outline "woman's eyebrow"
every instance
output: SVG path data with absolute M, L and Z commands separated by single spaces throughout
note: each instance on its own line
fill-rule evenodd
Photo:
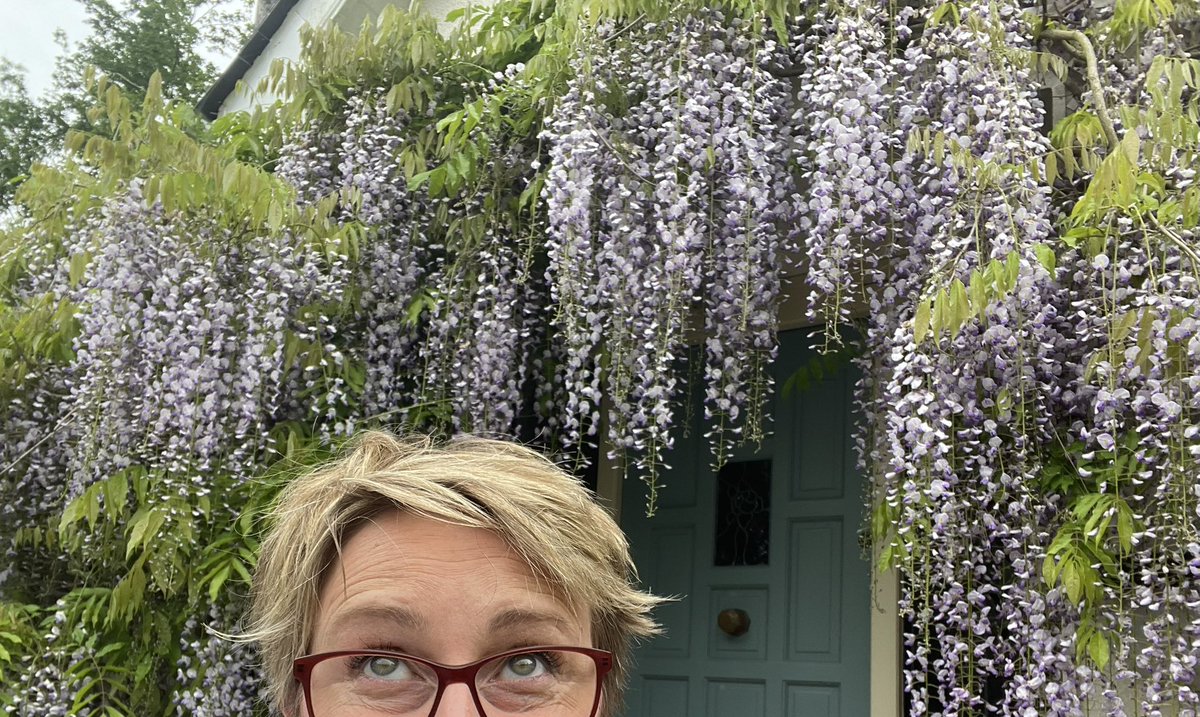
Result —
M 413 610 L 401 606 L 379 605 L 364 605 L 354 607 L 338 612 L 331 621 L 330 628 L 334 633 L 360 623 L 388 622 L 400 627 L 416 631 L 424 628 L 426 621 Z
M 489 623 L 489 629 L 493 631 L 509 630 L 521 628 L 542 627 L 550 627 L 564 634 L 569 634 L 569 623 L 565 618 L 555 613 L 515 608 L 502 611 L 493 616 Z

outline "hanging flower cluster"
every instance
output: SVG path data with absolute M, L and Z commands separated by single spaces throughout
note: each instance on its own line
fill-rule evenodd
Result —
M 60 644 L 64 629 L 71 629 L 61 600 L 56 606 L 48 633 L 44 636 L 48 648 L 35 668 L 21 674 L 11 704 L 7 705 L 6 713 L 23 717 L 29 715 L 64 716 L 70 714 L 71 706 L 76 703 L 78 693 L 83 686 L 78 678 L 68 673 L 70 665 L 86 658 L 83 649 L 77 649 L 69 654 L 62 654 Z
M 650 482 L 650 507 L 654 507 L 654 473 L 672 439 L 675 401 L 679 392 L 678 360 L 684 357 L 693 310 L 704 307 L 706 408 L 718 461 L 736 437 L 755 441 L 762 435 L 762 406 L 770 388 L 765 368 L 777 350 L 774 336 L 782 257 L 790 239 L 781 222 L 791 219 L 793 185 L 788 165 L 773 160 L 789 151 L 789 88 L 766 70 L 777 52 L 775 44 L 745 21 L 708 13 L 691 16 L 665 34 L 652 24 L 622 37 L 612 28 L 598 30 L 572 61 L 576 73 L 542 134 L 551 148 L 546 191 L 551 292 L 556 305 L 555 323 L 565 346 L 568 444 L 586 440 L 600 426 L 601 394 L 607 398 L 608 441 L 618 450 L 632 454 Z M 620 91 L 629 105 L 606 107 L 604 98 Z
M 1200 494 L 1195 477 L 1200 448 L 1195 422 L 1200 406 L 1200 285 L 1195 220 L 1147 210 L 1139 203 L 1098 209 L 1101 220 L 1117 228 L 1111 235 L 1091 235 L 1068 255 L 1072 337 L 1089 347 L 1071 406 L 1076 420 L 1068 432 L 1081 478 L 1098 486 L 1096 505 L 1075 500 L 1078 515 L 1105 513 L 1104 528 L 1114 523 L 1117 564 L 1100 563 L 1104 602 L 1097 628 L 1117 637 L 1139 632 L 1143 640 L 1114 639 L 1110 671 L 1116 677 L 1104 692 L 1112 711 L 1151 714 L 1178 705 L 1181 714 L 1200 706 L 1196 667 L 1200 654 L 1200 588 L 1196 568 L 1200 545 Z M 1145 198 L 1152 202 L 1196 194 L 1194 169 L 1177 165 L 1163 146 L 1180 144 L 1165 124 L 1146 136 L 1145 152 L 1139 162 L 1150 177 L 1157 175 Z M 1128 139 L 1098 171 L 1099 176 L 1125 160 Z M 1072 215 L 1078 221 L 1088 216 L 1092 206 L 1086 194 Z M 1151 86 L 1151 111 L 1158 111 L 1163 88 Z M 1065 566 L 1073 555 L 1068 548 L 1058 562 Z
M 997 54 L 997 38 L 1021 47 L 1018 6 L 998 4 L 971 10 L 960 25 L 935 28 L 906 50 L 905 65 L 933 67 L 934 79 L 914 93 L 913 111 L 897 127 L 907 137 L 923 126 L 948 147 L 942 159 L 927 147 L 895 163 L 900 185 L 924 195 L 898 220 L 909 243 L 897 263 L 897 273 L 908 277 L 910 290 L 939 292 L 933 302 L 943 308 L 969 285 L 981 299 L 970 305 L 981 311 L 927 351 L 916 346 L 917 296 L 898 296 L 909 311 L 906 324 L 874 327 L 881 339 L 880 404 L 884 409 L 877 450 L 888 459 L 889 502 L 899 506 L 901 530 L 910 529 L 922 554 L 910 556 L 914 623 L 907 679 L 919 705 L 953 711 L 978 709 L 989 702 L 982 676 L 989 675 L 1012 681 L 995 706 L 1013 713 L 1071 714 L 1086 691 L 1056 645 L 1074 629 L 1072 613 L 1060 594 L 1044 590 L 1040 573 L 1052 515 L 1033 488 L 1043 467 L 1039 448 L 1055 440 L 1047 424 L 1065 358 L 1063 332 L 1056 310 L 1060 293 L 1033 248 L 1049 238 L 1051 217 L 1047 189 L 1039 187 L 1029 169 L 1049 147 L 1036 131 L 1041 122 L 1028 72 Z M 977 581 L 969 574 L 1006 574 L 1003 583 Z
M 213 631 L 220 630 L 230 631 L 237 619 L 231 619 L 230 610 L 213 607 L 203 621 L 194 616 L 187 621 L 180 639 L 180 655 L 177 665 L 177 681 L 180 686 L 172 696 L 176 715 L 203 717 L 237 717 L 254 713 L 266 696 L 265 681 L 249 647 L 240 643 L 232 643 Z
M 215 475 L 242 480 L 259 470 L 263 452 L 272 446 L 271 426 L 304 415 L 304 386 L 291 376 L 284 347 L 301 307 L 338 301 L 339 283 L 331 280 L 323 259 L 286 234 L 247 237 L 200 219 L 187 221 L 146 200 L 137 181 L 95 213 L 73 224 L 58 262 L 33 261 L 20 291 L 60 307 L 74 308 L 75 345 L 61 349 L 74 357 L 69 365 L 53 364 L 22 394 L 14 396 L 4 417 L 6 467 L 22 469 L 7 509 L 17 526 L 37 526 L 48 509 L 47 500 L 70 502 L 95 483 L 134 467 L 162 478 L 157 495 L 202 499 L 208 495 Z
M 339 117 L 295 132 L 282 150 L 276 173 L 295 187 L 302 202 L 314 203 L 329 198 L 340 199 L 339 220 L 363 226 L 365 241 L 359 247 L 347 248 L 348 259 L 337 275 L 344 296 L 353 306 L 313 306 L 296 339 L 321 350 L 319 363 L 304 367 L 308 372 L 330 376 L 318 391 L 308 387 L 301 393 L 333 433 L 347 435 L 352 432 L 361 394 L 361 410 L 368 416 L 383 415 L 405 402 L 415 389 L 412 378 L 419 363 L 415 355 L 415 322 L 409 319 L 410 303 L 419 288 L 425 266 L 424 255 L 432 250 L 423 240 L 423 215 L 428 209 L 418 198 L 408 192 L 397 162 L 399 150 L 406 138 L 407 116 L 402 112 L 390 112 L 377 93 L 362 92 L 349 97 Z
M 1191 233 L 1171 229 L 1152 251 L 1130 217 L 1070 219 L 1058 213 L 1038 172 L 1052 149 L 1038 131 L 1043 122 L 1030 69 L 1033 32 L 1014 3 L 929 8 L 937 18 L 911 39 L 909 10 L 890 17 L 872 3 L 847 3 L 828 25 L 818 24 L 799 46 L 809 63 L 798 102 L 808 145 L 810 275 L 819 316 L 834 330 L 847 317 L 846 292 L 864 293 L 869 306 L 859 398 L 867 418 L 859 444 L 880 498 L 875 510 L 882 560 L 901 569 L 905 587 L 901 608 L 909 622 L 905 683 L 913 714 L 1082 714 L 1087 702 L 1104 694 L 1111 714 L 1154 714 L 1166 704 L 1194 705 L 1197 599 L 1189 568 L 1198 522 L 1185 407 L 1197 399 L 1185 347 L 1195 312 L 1195 279 L 1188 261 Z M 1191 171 L 1166 168 L 1162 198 L 1189 186 Z M 1103 230 L 1075 230 L 1056 251 L 1055 224 L 1117 227 L 1106 244 Z M 1140 645 L 1133 623 L 1145 620 L 1147 641 Z M 845 178 L 866 171 L 877 181 L 862 184 Z
M 911 112 L 894 93 L 902 90 L 900 79 L 906 71 L 890 60 L 889 16 L 869 2 L 846 4 L 846 14 L 830 16 L 794 38 L 794 53 L 801 58 L 800 98 L 794 119 L 806 150 L 798 155 L 807 189 L 800 219 L 811 291 L 810 305 L 822 315 L 828 337 L 839 341 L 839 326 L 850 321 L 854 301 L 866 293 L 859 280 L 876 287 L 884 281 L 877 259 L 890 243 L 892 212 L 906 200 L 890 167 L 903 143 L 891 112 Z M 897 30 L 908 33 L 902 23 Z
M 247 238 L 170 218 L 146 204 L 135 186 L 125 198 L 106 207 L 97 222 L 76 236 L 78 252 L 97 251 L 86 277 L 69 297 L 79 308 L 81 329 L 70 381 L 71 404 L 79 434 L 69 468 L 71 497 L 94 481 L 134 465 L 185 481 L 201 492 L 214 471 L 246 475 L 254 470 L 254 456 L 266 446 L 270 425 L 284 409 L 285 332 L 300 307 L 330 299 L 330 286 L 317 262 L 285 234 Z
M 31 264 L 23 289 L 32 295 L 48 289 L 50 302 L 73 307 L 76 334 L 70 362 L 49 374 L 56 382 L 35 384 L 36 390 L 3 413 L 6 436 L 32 425 L 30 436 L 16 442 L 12 466 L 23 467 L 8 506 L 9 530 L 43 531 L 48 500 L 56 502 L 54 525 L 75 506 L 81 525 L 63 517 L 57 539 L 15 553 L 49 561 L 34 592 L 54 595 L 73 568 L 93 573 L 98 585 L 80 595 L 91 607 L 57 614 L 67 626 L 49 631 L 43 655 L 30 663 L 28 699 L 8 705 L 11 714 L 104 714 L 105 689 L 96 685 L 114 679 L 127 691 L 131 682 L 90 659 L 91 653 L 112 642 L 111 660 L 130 659 L 130 637 L 105 634 L 153 593 L 171 596 L 185 577 L 183 563 L 199 549 L 191 541 L 212 522 L 235 521 L 243 507 L 230 493 L 261 472 L 275 446 L 274 426 L 308 416 L 304 393 L 312 384 L 286 354 L 304 306 L 336 304 L 345 281 L 337 281 L 337 266 L 286 232 L 247 236 L 244 227 L 221 227 L 212 217 L 169 212 L 143 194 L 144 185 L 136 181 L 74 226 L 63 245 L 61 261 Z M 105 542 L 114 533 L 128 537 L 120 556 L 140 556 L 125 575 L 125 560 L 113 563 Z M 243 667 L 229 664 L 229 679 L 242 679 Z M 247 692 L 241 707 L 253 708 L 256 693 Z M 193 706 L 222 699 L 212 693 Z M 247 713 L 230 702 L 228 715 Z M 47 389 L 60 391 L 51 403 Z
M 356 293 L 346 321 L 315 321 L 325 334 L 303 337 L 332 346 L 326 359 L 336 365 L 355 365 L 362 374 L 358 413 L 337 426 L 339 433 L 349 433 L 356 420 L 412 421 L 454 431 L 511 434 L 523 408 L 535 325 L 541 320 L 543 300 L 532 272 L 531 228 L 514 237 L 516 227 L 493 223 L 499 190 L 486 200 L 469 194 L 432 200 L 425 192 L 410 191 L 401 163 L 401 152 L 416 139 L 405 113 L 390 110 L 381 93 L 352 94 L 335 123 L 324 122 L 297 134 L 284 149 L 277 174 L 294 184 L 306 202 L 341 196 L 341 220 L 361 224 L 365 235 L 345 290 Z M 516 142 L 490 161 L 497 167 L 528 166 L 527 148 Z M 451 240 L 447 227 L 467 234 L 467 227 L 482 226 L 481 235 Z M 337 338 L 330 332 L 339 322 L 346 326 Z M 514 81 L 515 67 L 498 78 Z
M 494 434 L 511 434 L 524 403 L 532 329 L 533 308 L 540 305 L 530 291 L 534 285 L 530 275 L 531 267 L 512 247 L 485 236 L 488 241 L 465 261 L 455 262 L 433 277 L 435 289 L 429 338 L 423 350 L 426 354 L 426 377 L 430 387 L 448 400 L 454 428 L 459 431 Z

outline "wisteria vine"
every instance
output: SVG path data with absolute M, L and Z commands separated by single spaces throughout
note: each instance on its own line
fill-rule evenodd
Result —
M 812 189 L 806 225 L 815 314 L 836 338 L 856 298 L 871 307 L 861 341 L 864 376 L 858 395 L 867 420 L 859 437 L 864 469 L 874 478 L 877 558 L 901 571 L 906 632 L 905 692 L 911 714 L 1128 714 L 1157 714 L 1169 704 L 1188 714 L 1196 705 L 1197 603 L 1192 571 L 1197 523 L 1196 489 L 1184 407 L 1196 400 L 1190 359 L 1177 343 L 1171 369 L 1162 368 L 1169 342 L 1189 340 L 1195 310 L 1192 217 L 1177 214 L 1176 227 L 1137 228 L 1139 207 L 1094 204 L 1120 171 L 1162 172 L 1157 198 L 1189 190 L 1191 171 L 1130 151 L 1141 130 L 1125 126 L 1126 138 L 1094 172 L 1084 194 L 1041 172 L 1094 141 L 1043 137 L 1037 78 L 1036 23 L 1015 3 L 932 5 L 920 36 L 912 37 L 912 9 L 890 15 L 872 3 L 843 3 L 842 12 L 799 39 L 807 63 L 799 103 L 808 122 L 804 166 Z M 1147 69 L 1116 52 L 1101 76 L 1127 78 L 1111 91 L 1113 103 L 1155 100 L 1162 112 L 1163 89 L 1129 92 L 1147 79 Z M 1092 26 L 1113 18 L 1076 12 L 1058 20 Z M 1077 41 L 1071 30 L 1056 28 L 1044 36 Z M 1160 140 L 1189 146 L 1185 133 Z
M 607 403 L 607 443 L 634 461 L 649 484 L 649 510 L 654 511 L 656 472 L 672 442 L 681 382 L 678 362 L 685 357 L 695 308 L 703 307 L 705 407 L 718 464 L 733 442 L 761 440 L 769 379 L 765 369 L 777 351 L 775 333 L 783 254 L 791 248 L 794 186 L 789 166 L 770 160 L 790 147 L 790 96 L 787 85 L 768 71 L 777 54 L 774 40 L 746 21 L 714 13 L 693 15 L 666 33 L 653 24 L 623 36 L 612 25 L 590 32 L 572 61 L 579 67 L 542 134 L 551 147 L 546 190 L 551 287 L 557 328 L 567 349 L 567 442 L 581 443 L 600 426 L 602 395 Z M 619 89 L 629 101 L 608 108 L 603 99 Z
M 264 714 L 252 652 L 217 636 L 237 631 L 261 511 L 281 481 L 365 425 L 512 435 L 583 460 L 601 447 L 647 485 L 648 510 L 695 388 L 716 462 L 769 431 L 770 377 L 783 294 L 802 293 L 820 345 L 858 347 L 861 468 L 869 479 L 873 557 L 901 574 L 906 708 L 910 715 L 1186 715 L 1200 710 L 1200 427 L 1200 187 L 1196 182 L 1200 64 L 1187 53 L 1198 27 L 1192 3 L 1049 4 L 1033 14 L 1016 1 L 903 3 L 844 0 L 815 8 L 651 3 L 621 11 L 503 1 L 446 37 L 430 18 L 390 11 L 358 38 L 333 31 L 308 34 L 303 63 L 274 70 L 272 87 L 285 98 L 268 113 L 223 117 L 205 128 L 151 93 L 142 112 L 100 81 L 109 134 L 72 138 L 62 166 L 37 170 L 0 239 L 0 669 L 0 703 L 8 714 Z M 1039 89 L 1048 83 L 1068 95 L 1049 135 Z

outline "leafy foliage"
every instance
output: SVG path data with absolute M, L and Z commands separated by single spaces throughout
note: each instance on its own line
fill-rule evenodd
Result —
M 33 162 L 37 148 L 45 145 L 46 124 L 35 103 L 28 95 L 20 68 L 7 59 L 0 58 L 0 182 L 0 207 L 7 206 L 16 188 L 16 184 Z
M 194 104 L 216 77 L 217 70 L 204 55 L 205 49 L 227 53 L 238 48 L 249 33 L 250 0 L 133 0 L 117 4 L 104 0 L 79 0 L 87 13 L 91 33 L 76 47 L 64 46 L 56 64 L 55 83 L 43 99 L 27 98 L 22 77 L 6 59 L 0 77 L 4 99 L 0 101 L 0 132 L 5 136 L 0 170 L 0 207 L 7 207 L 17 184 L 30 173 L 34 162 L 53 161 L 68 131 L 87 129 L 102 117 L 88 117 L 94 101 L 87 78 L 99 73 L 123 89 L 135 104 L 140 104 L 157 73 L 159 91 L 173 99 Z
M 1031 18 L 1015 2 L 896 4 L 849 0 L 816 9 L 781 3 L 511 2 L 457 12 L 447 36 L 430 17 L 388 11 L 360 34 L 306 30 L 302 62 L 276 64 L 264 86 L 282 100 L 206 124 L 156 75 L 136 87 L 102 74 L 91 83 L 91 123 L 67 137 L 61 166 L 36 168 L 17 196 L 22 212 L 0 237 L 0 532 L 9 560 L 1 571 L 0 650 L 1 703 L 13 714 L 264 714 L 250 649 L 204 631 L 236 632 L 264 512 L 279 484 L 365 425 L 513 434 L 582 461 L 601 440 L 646 487 L 652 512 L 656 472 L 669 452 L 688 375 L 701 376 L 716 463 L 733 443 L 762 435 L 781 276 L 804 274 L 814 321 L 824 322 L 828 358 L 789 380 L 785 392 L 852 355 L 864 370 L 859 443 L 871 490 L 875 560 L 903 574 L 907 688 L 915 714 L 1079 714 L 1097 694 L 1112 715 L 1195 709 L 1195 641 L 1200 638 L 1200 495 L 1196 490 L 1199 344 L 1196 163 L 1199 69 L 1178 44 L 1190 5 L 1139 1 Z M 1047 138 L 1036 90 L 1046 71 L 1088 87 Z
M 1186 712 L 1195 706 L 1196 565 L 1198 511 L 1194 438 L 1196 278 L 1193 151 L 1195 147 L 1194 64 L 1178 43 L 1177 25 L 1192 16 L 1167 4 L 1118 3 L 1112 15 L 1075 8 L 1055 17 L 1022 17 L 1015 6 L 955 3 L 939 5 L 922 35 L 891 60 L 904 70 L 934 62 L 939 69 L 923 91 L 893 90 L 900 116 L 876 131 L 876 143 L 904 142 L 904 150 L 879 160 L 879 171 L 902 189 L 904 210 L 888 209 L 874 224 L 905 238 L 853 244 L 842 264 L 886 267 L 864 291 L 873 310 L 864 344 L 867 379 L 860 396 L 872 427 L 861 444 L 878 493 L 873 522 L 880 562 L 900 569 L 907 583 L 901 607 L 908 619 L 906 683 L 915 713 L 1080 714 L 1094 694 L 1110 714 L 1153 714 L 1165 704 Z M 1040 34 L 1091 87 L 1087 102 L 1056 125 L 1047 142 L 1034 132 L 1042 120 L 1033 100 L 1037 62 L 1030 41 Z M 850 280 L 816 285 L 834 300 Z M 1129 59 L 1131 32 L 1148 51 Z M 1133 626 L 1145 622 L 1144 641 Z

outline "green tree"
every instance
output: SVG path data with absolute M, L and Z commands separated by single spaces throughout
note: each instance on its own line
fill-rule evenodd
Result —
M 0 56 L 0 208 L 7 206 L 21 178 L 46 145 L 49 132 L 45 117 L 36 104 L 29 96 L 24 81 L 24 68 Z
M 28 174 L 31 163 L 45 158 L 61 147 L 67 131 L 93 129 L 87 111 L 95 102 L 85 80 L 90 67 L 121 89 L 134 104 L 141 104 L 154 73 L 161 75 L 163 96 L 193 104 L 214 80 L 219 71 L 205 55 L 226 54 L 240 46 L 251 29 L 252 0 L 128 0 L 120 4 L 109 0 L 79 0 L 87 12 L 91 33 L 75 48 L 65 46 L 57 61 L 55 84 L 41 103 L 28 98 L 16 66 L 7 61 L 0 71 L 4 106 L 0 113 L 0 136 L 4 136 L 4 158 L 0 161 L 1 207 L 7 204 L 21 177 Z M 12 141 L 22 142 L 17 152 L 10 151 Z

